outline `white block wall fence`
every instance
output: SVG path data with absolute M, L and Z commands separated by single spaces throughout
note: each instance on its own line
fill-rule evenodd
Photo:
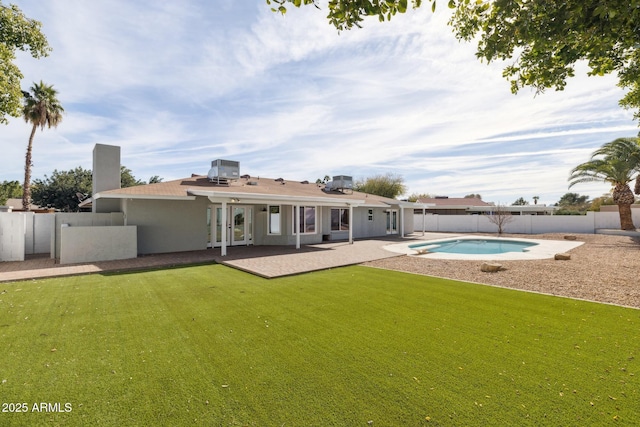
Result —
M 10 213 L 0 213 L 0 261 L 23 261 L 25 258 L 25 239 L 26 219 L 25 215 Z
M 124 217 L 122 213 L 93 214 L 89 213 L 67 213 L 35 214 L 31 212 L 0 212 L 0 261 L 24 261 L 26 255 L 39 254 L 46 254 L 65 263 L 96 261 L 131 258 L 137 257 L 137 227 L 124 227 Z
M 502 227 L 505 233 L 528 234 L 559 233 L 576 233 L 593 234 L 602 229 L 609 229 L 620 230 L 619 212 L 589 212 L 585 215 L 512 215 L 513 220 Z M 450 215 L 426 214 L 423 219 L 423 214 L 414 214 L 414 232 L 422 232 L 424 220 L 424 231 L 431 232 L 476 233 L 492 233 L 497 232 L 497 226 L 489 221 L 485 215 Z M 634 225 L 640 227 L 640 209 L 632 209 Z

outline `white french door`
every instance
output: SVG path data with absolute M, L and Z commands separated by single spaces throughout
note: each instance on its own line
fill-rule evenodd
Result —
M 228 211 L 227 214 L 228 226 L 226 230 L 226 241 L 229 246 L 248 245 L 253 243 L 253 225 L 252 221 L 253 215 L 253 208 L 249 206 L 232 205 L 227 207 Z M 208 247 L 221 247 L 223 226 L 222 221 L 222 207 L 218 205 L 213 205 L 208 208 L 208 226 L 209 242 Z
M 389 234 L 398 234 L 398 211 L 396 210 L 389 210 L 387 211 L 386 212 L 386 233 Z

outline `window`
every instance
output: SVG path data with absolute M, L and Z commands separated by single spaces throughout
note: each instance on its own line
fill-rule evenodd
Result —
M 341 208 L 331 208 L 331 231 L 349 231 L 349 209 Z
M 280 217 L 280 206 L 268 206 L 268 233 L 270 234 L 277 235 L 281 234 L 280 227 L 281 222 Z
M 373 219 L 373 209 L 368 209 L 368 221 L 373 221 L 374 217 Z
M 299 232 L 302 234 L 311 234 L 315 233 L 316 229 L 316 208 L 313 206 L 300 206 L 300 228 Z M 295 205 L 293 209 L 293 213 L 292 217 L 294 218 L 293 226 L 294 233 L 295 235 Z

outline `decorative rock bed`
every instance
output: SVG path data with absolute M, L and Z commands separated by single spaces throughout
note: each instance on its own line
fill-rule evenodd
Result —
M 366 265 L 464 281 L 473 282 L 562 296 L 623 305 L 640 308 L 640 287 L 638 279 L 640 268 L 640 239 L 628 236 L 596 234 L 577 234 L 577 239 L 586 243 L 570 251 L 572 257 L 571 262 L 559 262 L 552 259 L 517 261 L 500 261 L 504 268 L 497 274 L 488 274 L 480 270 L 478 261 L 462 260 L 427 259 L 422 257 L 393 257 L 366 263 Z M 534 236 L 540 239 L 561 240 L 568 233 L 551 233 Z M 504 237 L 526 237 L 522 235 L 508 234 Z

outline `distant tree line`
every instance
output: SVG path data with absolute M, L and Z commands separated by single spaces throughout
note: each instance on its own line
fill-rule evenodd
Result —
M 0 206 L 5 205 L 8 199 L 15 198 L 22 198 L 23 191 L 21 183 L 18 181 L 5 181 L 0 185 Z
M 31 183 L 32 200 L 35 205 L 55 209 L 66 212 L 76 212 L 80 210 L 79 204 L 88 198 L 92 196 L 92 171 L 81 167 L 77 167 L 67 171 L 62 171 L 54 170 L 50 177 L 45 175 L 44 179 L 36 179 Z M 147 182 L 138 179 L 133 175 L 131 170 L 122 165 L 121 170 L 121 187 L 123 188 L 147 184 Z M 152 176 L 148 183 L 154 183 L 161 182 L 163 179 L 157 176 Z

